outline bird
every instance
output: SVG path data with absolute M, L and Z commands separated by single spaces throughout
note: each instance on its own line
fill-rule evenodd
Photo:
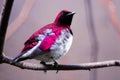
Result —
M 43 27 L 37 31 L 32 34 L 24 44 L 24 47 L 18 55 L 13 58 L 14 63 L 15 62 L 18 62 L 23 61 L 29 59 L 34 59 L 39 60 L 41 64 L 46 65 L 47 62 L 52 62 L 55 64 L 53 65 L 58 65 L 58 64 L 57 60 L 61 57 L 65 55 L 69 50 L 72 44 L 73 40 L 73 33 L 70 26 L 71 26 L 72 21 L 73 17 L 73 16 L 75 13 L 76 12 L 72 12 L 67 10 L 61 10 L 58 14 L 53 22 L 53 23 L 48 24 Z

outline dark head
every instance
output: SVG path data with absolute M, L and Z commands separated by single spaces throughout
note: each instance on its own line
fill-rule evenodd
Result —
M 73 16 L 75 13 L 76 12 L 71 12 L 66 10 L 62 10 L 57 16 L 55 20 L 55 24 L 56 23 L 60 25 L 63 25 L 70 26 L 72 21 Z

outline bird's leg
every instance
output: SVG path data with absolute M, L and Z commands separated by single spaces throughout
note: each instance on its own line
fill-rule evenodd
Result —
M 42 61 L 39 63 L 43 65 L 46 66 L 46 63 Z
M 57 68 L 58 68 L 58 62 L 52 57 L 50 58 L 52 59 L 54 63 L 54 67 Z M 58 74 L 58 69 L 57 70 L 56 74 L 57 72 Z
M 42 64 L 44 66 L 46 66 L 46 63 L 42 61 L 39 63 Z M 47 73 L 47 70 L 44 70 L 44 73 Z

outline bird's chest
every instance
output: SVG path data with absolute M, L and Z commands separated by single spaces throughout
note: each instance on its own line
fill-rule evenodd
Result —
M 61 34 L 56 40 L 53 45 L 52 44 L 49 51 L 45 51 L 44 54 L 40 55 L 38 58 L 39 59 L 46 62 L 52 61 L 51 57 L 55 58 L 53 59 L 58 59 L 62 56 L 66 54 L 70 48 L 70 47 L 72 43 L 73 37 L 71 33 L 67 30 L 65 30 L 61 32 Z
M 64 30 L 58 38 L 59 39 L 56 39 L 55 43 L 52 45 L 50 49 L 51 49 L 51 52 L 56 54 L 60 56 L 62 56 L 66 54 L 70 48 L 70 47 L 72 43 L 73 38 L 69 31 L 65 30 Z

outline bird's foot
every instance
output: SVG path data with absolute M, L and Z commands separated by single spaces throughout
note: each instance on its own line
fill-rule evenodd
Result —
M 55 62 L 54 61 L 54 66 L 57 70 L 56 73 L 58 73 L 59 72 L 58 67 L 59 64 Z
M 54 68 L 56 68 L 57 69 L 56 73 L 58 73 L 59 69 L 58 71 L 58 65 L 59 65 L 57 61 L 52 57 L 51 57 L 54 63 Z
M 44 65 L 42 66 L 47 66 L 45 62 L 41 61 L 40 64 Z M 45 68 L 44 73 L 47 73 L 47 70 Z
M 43 65 L 46 66 L 46 63 L 42 61 L 39 63 Z

